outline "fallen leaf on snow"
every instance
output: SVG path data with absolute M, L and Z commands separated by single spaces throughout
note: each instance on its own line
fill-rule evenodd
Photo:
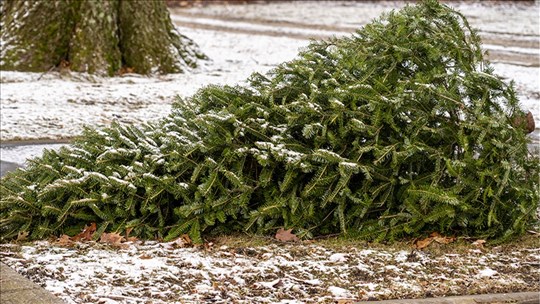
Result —
M 275 237 L 277 240 L 285 242 L 294 241 L 294 242 L 299 241 L 299 239 L 295 234 L 291 233 L 292 229 L 284 230 L 286 229 L 280 228 L 277 232 L 275 236 Z
M 132 228 L 127 228 L 125 232 L 126 236 L 125 237 L 126 241 L 130 242 L 134 242 L 138 240 L 138 238 L 136 237 L 130 237 L 129 235 L 132 230 L 134 229 Z
M 92 238 L 97 228 L 95 222 L 93 222 L 89 225 L 91 226 L 85 226 L 85 227 L 82 232 L 76 235 L 71 238 L 72 241 L 88 241 L 92 240 Z
M 436 242 L 440 244 L 447 244 L 455 241 L 456 237 L 447 237 L 443 236 L 436 232 L 434 232 L 430 234 L 430 236 L 422 240 L 417 240 L 414 244 L 416 249 L 422 249 L 428 247 L 431 243 Z
M 122 242 L 126 240 L 125 239 L 122 235 L 112 232 L 114 233 L 103 233 L 100 238 L 99 242 L 109 244 L 113 246 L 119 247 L 123 246 Z
M 415 244 L 415 248 L 420 249 L 422 249 L 427 247 L 433 242 L 433 238 L 429 237 L 428 238 L 421 240 L 416 241 Z
M 126 241 L 129 242 L 134 242 L 138 241 L 138 238 L 136 237 L 130 237 L 126 238 Z
M 134 73 L 134 69 L 131 67 L 129 67 L 125 66 L 121 68 L 118 72 L 119 75 L 121 76 L 126 74 L 130 74 Z
M 214 244 L 213 242 L 207 242 L 209 243 L 204 243 L 203 245 L 205 250 L 208 251 L 209 251 L 213 250 Z
M 144 255 L 139 256 L 139 258 L 145 260 L 152 259 L 152 256 L 147 254 L 142 254 Z
M 445 237 L 436 232 L 434 232 L 429 236 L 432 237 L 435 242 L 442 244 L 447 244 L 455 241 L 455 237 Z
M 65 247 L 72 246 L 74 243 L 68 235 L 64 234 L 56 240 L 55 244 Z
M 191 239 L 188 234 L 183 234 L 170 244 L 174 247 L 177 248 L 182 248 L 189 247 L 193 245 L 193 243 Z

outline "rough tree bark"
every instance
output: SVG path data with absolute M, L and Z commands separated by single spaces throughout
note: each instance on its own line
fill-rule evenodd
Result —
M 32 1 L 12 0 L 0 1 L 1 50 L 0 70 L 45 71 L 60 65 L 68 65 L 72 71 L 85 72 L 102 75 L 113 75 L 123 68 L 128 68 L 139 74 L 158 73 L 173 73 L 182 72 L 187 68 L 196 66 L 197 59 L 205 58 L 193 41 L 177 32 L 173 25 L 164 1 L 160 0 L 137 1 L 127 0 L 36 0 Z

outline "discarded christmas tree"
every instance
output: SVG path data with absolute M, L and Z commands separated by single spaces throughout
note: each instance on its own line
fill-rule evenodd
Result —
M 389 14 L 367 25 L 351 37 L 311 43 L 295 60 L 282 64 L 267 75 L 253 74 L 247 87 L 209 86 L 185 101 L 179 101 L 170 115 L 159 123 L 137 127 L 116 124 L 107 129 L 87 129 L 76 142 L 58 152 L 50 151 L 30 162 L 28 168 L 9 175 L 1 181 L 0 231 L 4 238 L 15 237 L 19 231 L 27 231 L 33 239 L 62 233 L 75 234 L 87 223 L 96 222 L 100 232 L 132 229 L 131 234 L 139 237 L 171 239 L 188 232 L 194 240 L 201 241 L 201 233 L 245 230 L 266 233 L 281 227 L 291 228 L 302 237 L 339 232 L 369 239 L 388 240 L 432 232 L 504 239 L 522 233 L 535 222 L 540 197 L 538 187 L 539 159 L 529 154 L 524 130 L 513 118 L 522 116 L 513 87 L 498 78 L 483 57 L 479 39 L 462 15 L 437 1 L 429 0 Z

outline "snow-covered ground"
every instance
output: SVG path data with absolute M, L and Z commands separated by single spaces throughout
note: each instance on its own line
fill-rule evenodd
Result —
M 501 247 L 485 248 L 470 246 L 454 252 L 448 249 L 420 251 L 412 249 L 370 248 L 365 244 L 361 246 L 322 246 L 312 242 L 287 244 L 267 242 L 266 246 L 230 246 L 210 243 L 202 247 L 178 246 L 179 242 L 164 243 L 148 242 L 124 243 L 120 249 L 99 243 L 78 243 L 66 248 L 47 242 L 36 242 L 30 246 L 0 245 L 0 256 L 4 262 L 70 303 L 315 303 L 350 303 L 355 301 L 403 298 L 416 298 L 497 292 L 534 291 L 540 288 L 538 260 L 540 260 L 540 248 L 515 248 Z
M 198 89 L 209 84 L 240 84 L 253 72 L 265 72 L 280 63 L 294 58 L 299 49 L 307 45 L 310 37 L 323 37 L 347 35 L 383 12 L 402 6 L 403 2 L 347 2 L 303 1 L 281 2 L 277 1 L 266 4 L 248 5 L 218 5 L 201 8 L 177 9 L 172 12 L 172 17 L 182 33 L 192 38 L 211 59 L 190 73 L 148 77 L 127 74 L 121 77 L 104 78 L 72 73 L 25 73 L 0 71 L 1 96 L 0 101 L 0 140 L 7 141 L 26 139 L 54 139 L 75 137 L 84 125 L 107 125 L 114 120 L 130 123 L 159 119 L 169 113 L 171 105 L 178 96 L 184 97 L 192 95 Z M 487 4 L 483 2 L 464 3 L 456 1 L 455 6 L 465 13 L 473 25 L 478 27 L 492 58 L 496 72 L 509 80 L 514 80 L 524 109 L 532 111 L 535 117 L 540 117 L 540 33 L 538 17 L 540 4 Z
M 175 74 L 152 77 L 147 77 L 133 74 L 120 77 L 105 78 L 74 73 L 64 74 L 54 72 L 43 74 L 0 71 L 1 90 L 0 133 L 1 140 L 55 139 L 73 137 L 80 133 L 83 125 L 102 126 L 108 125 L 114 120 L 129 123 L 160 119 L 170 112 L 171 105 L 178 96 L 184 97 L 192 95 L 200 88 L 209 84 L 228 84 L 232 85 L 243 82 L 253 71 L 265 72 L 280 62 L 294 58 L 298 48 L 309 42 L 283 37 L 251 37 L 245 34 L 227 33 L 185 28 L 180 30 L 198 43 L 203 51 L 210 57 L 211 61 L 201 62 L 202 66 L 188 74 Z M 270 42 L 273 47 L 267 47 Z
M 360 300 L 534 290 L 540 290 L 539 275 L 540 246 L 538 242 L 517 249 L 498 247 L 482 248 L 471 245 L 457 251 L 416 251 L 406 246 L 399 250 L 371 248 L 369 244 L 332 248 L 314 243 L 283 244 L 270 241 L 270 245 L 241 247 L 217 244 L 213 247 L 186 248 L 160 243 L 131 243 L 119 249 L 98 243 L 78 244 L 66 248 L 50 242 L 39 242 L 21 245 L 4 245 L 0 247 L 1 260 L 63 298 L 67 303 L 198 303 L 205 302 L 228 303 L 314 303 L 348 299 Z M 215 6 L 173 10 L 172 16 L 180 31 L 194 40 L 211 59 L 187 74 L 146 77 L 136 75 L 108 78 L 72 73 L 25 73 L 0 71 L 0 140 L 5 141 L 70 138 L 79 134 L 83 125 L 107 125 L 114 120 L 130 123 L 158 119 L 168 114 L 176 96 L 187 97 L 206 84 L 240 84 L 253 72 L 265 72 L 281 62 L 293 59 L 298 50 L 308 44 L 310 37 L 345 36 L 381 13 L 403 5 L 400 1 L 367 2 L 309 1 L 277 2 L 243 6 Z M 514 80 L 524 109 L 532 111 L 540 126 L 540 37 L 539 18 L 540 4 L 504 4 L 488 1 L 449 3 L 462 11 L 479 31 L 485 42 L 496 72 L 509 80 Z M 58 148 L 54 146 L 2 147 L 0 153 L 1 160 L 22 163 L 26 158 L 40 154 L 42 148 Z

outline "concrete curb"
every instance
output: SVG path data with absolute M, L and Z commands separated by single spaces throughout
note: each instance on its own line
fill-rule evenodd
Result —
M 415 299 L 393 300 L 377 301 L 355 302 L 360 304 L 403 304 L 408 303 L 431 304 L 503 304 L 507 303 L 526 304 L 536 304 L 540 303 L 540 291 L 538 292 L 525 292 L 515 293 L 493 294 L 463 296 L 443 297 L 435 298 Z
M 2 263 L 0 263 L 0 303 L 5 304 L 34 304 L 38 303 L 43 304 L 64 304 L 64 302 L 50 293 L 50 292 L 46 290 L 22 276 L 9 267 Z

